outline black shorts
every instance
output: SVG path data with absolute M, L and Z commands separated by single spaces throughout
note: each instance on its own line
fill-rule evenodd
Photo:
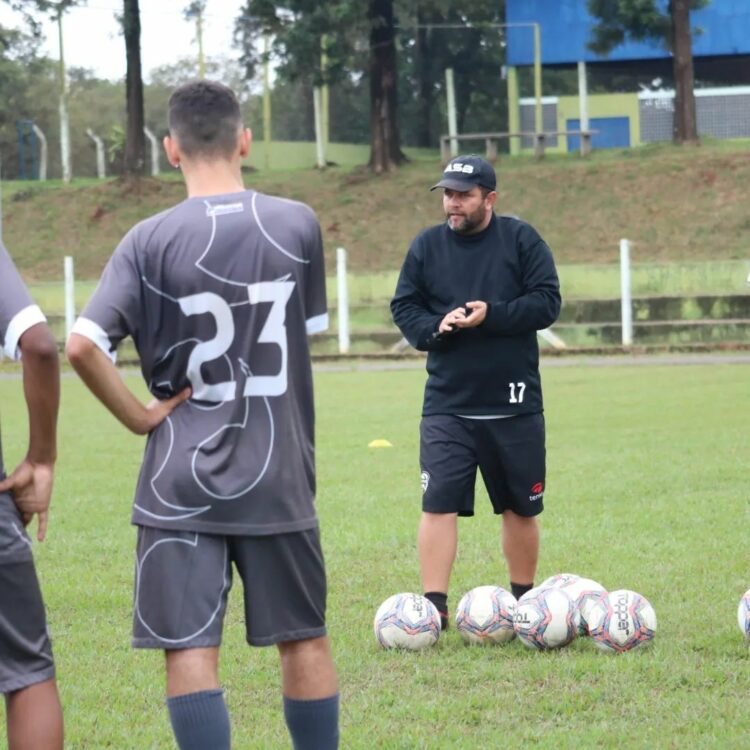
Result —
M 435 513 L 457 513 L 461 516 L 474 516 L 474 493 L 477 466 L 479 467 L 495 513 L 502 514 L 506 509 L 526 518 L 542 513 L 545 484 L 545 425 L 543 414 L 535 414 L 495 419 L 472 419 L 451 415 L 429 415 L 423 417 L 420 426 L 420 460 L 423 495 L 423 511 Z
M 219 646 L 234 564 L 243 582 L 246 637 L 250 645 L 261 646 L 325 636 L 326 579 L 318 529 L 266 536 L 231 536 L 167 530 L 138 526 L 134 607 L 133 646 L 141 648 L 178 649 Z
M 0 693 L 7 694 L 53 678 L 55 672 L 43 601 L 33 562 L 31 543 L 12 498 L 7 494 L 0 494 Z

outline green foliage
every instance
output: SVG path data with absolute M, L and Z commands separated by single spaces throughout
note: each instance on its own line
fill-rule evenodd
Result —
M 667 49 L 672 49 L 672 22 L 671 1 L 663 11 L 663 4 L 655 0 L 588 0 L 588 11 L 591 16 L 598 19 L 592 30 L 592 39 L 588 47 L 597 54 L 606 55 L 626 40 L 641 41 L 653 40 L 661 44 Z M 711 0 L 690 0 L 690 10 L 696 10 L 706 6 Z
M 424 0 L 418 4 L 406 0 L 394 3 L 397 17 L 399 124 L 403 144 L 437 147 L 439 135 L 446 130 L 445 93 L 445 68 L 454 68 L 459 130 L 503 129 L 507 120 L 507 97 L 500 73 L 504 58 L 504 33 L 494 25 L 504 21 L 504 3 L 486 0 L 467 5 L 457 0 Z M 249 0 L 236 24 L 236 40 L 249 76 L 255 76 L 263 59 L 261 38 L 264 33 L 274 35 L 273 59 L 278 63 L 276 88 L 293 83 L 308 89 L 323 82 L 330 86 L 331 140 L 369 140 L 370 118 L 369 99 L 370 91 L 368 42 L 369 24 L 361 4 L 348 0 L 317 4 L 306 0 L 279 5 L 261 0 Z M 277 103 L 273 100 L 274 132 L 288 138 L 292 132 L 305 132 L 311 125 L 290 127 L 293 115 L 277 130 Z M 310 93 L 302 97 L 301 113 L 309 112 Z M 289 97 L 280 97 L 282 110 L 289 107 Z M 456 28 L 438 28 L 446 23 Z M 320 56 L 325 51 L 325 65 Z

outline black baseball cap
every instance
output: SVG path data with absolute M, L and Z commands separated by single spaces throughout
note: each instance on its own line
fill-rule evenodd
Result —
M 484 187 L 493 191 L 496 189 L 496 174 L 491 164 L 477 155 L 467 155 L 453 158 L 444 169 L 443 178 L 429 190 L 440 188 L 447 188 L 459 192 L 466 192 L 471 190 L 476 186 Z

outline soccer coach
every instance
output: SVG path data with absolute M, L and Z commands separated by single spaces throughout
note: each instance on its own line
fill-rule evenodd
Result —
M 447 627 L 449 581 L 457 547 L 457 516 L 473 516 L 476 469 L 480 468 L 495 514 L 502 515 L 502 548 L 508 565 L 512 594 L 517 598 L 533 587 L 539 551 L 539 530 L 536 516 L 542 511 L 545 485 L 545 428 L 536 331 L 551 326 L 559 314 L 561 302 L 558 277 L 550 248 L 530 225 L 516 218 L 495 215 L 496 177 L 493 167 L 485 160 L 473 155 L 456 157 L 446 166 L 441 180 L 430 189 L 442 188 L 445 223 L 421 231 L 408 250 L 391 304 L 394 321 L 412 346 L 428 353 L 426 383 L 420 429 L 420 457 L 423 503 L 418 535 L 418 547 L 423 590 L 441 614 L 442 628 Z

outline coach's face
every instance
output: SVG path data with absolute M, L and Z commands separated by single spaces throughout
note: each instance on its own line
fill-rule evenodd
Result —
M 449 226 L 453 231 L 462 234 L 472 234 L 483 230 L 489 223 L 497 193 L 493 191 L 484 196 L 480 187 L 476 186 L 468 191 L 458 191 L 447 188 L 444 189 L 443 198 L 443 206 Z

